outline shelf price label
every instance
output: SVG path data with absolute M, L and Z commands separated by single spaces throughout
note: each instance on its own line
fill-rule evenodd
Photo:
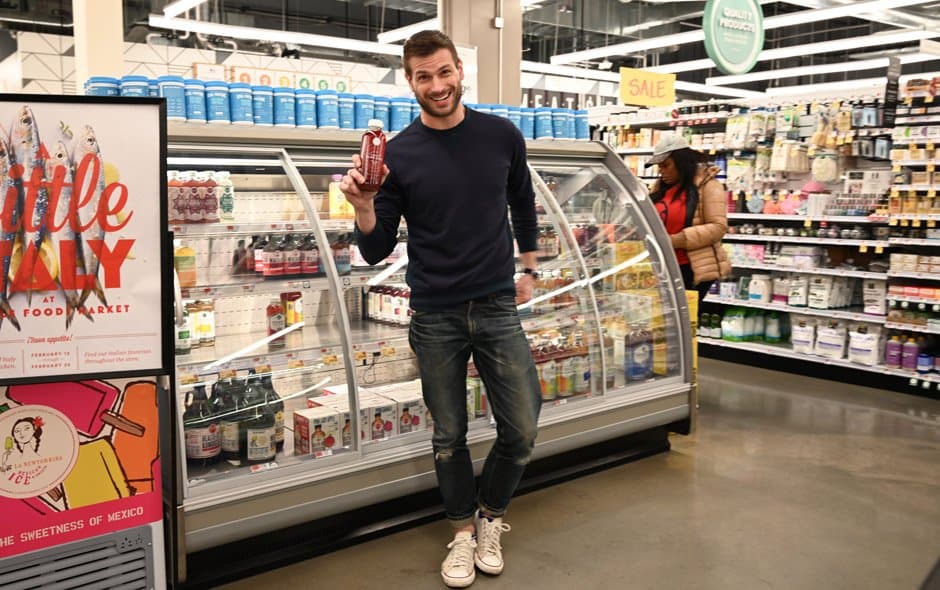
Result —
M 866 253 L 868 250 L 868 246 L 863 244 L 859 246 L 859 252 L 862 253 Z
M 926 224 L 928 228 L 932 228 L 936 227 L 936 221 L 931 219 L 932 220 L 927 220 Z
M 911 226 L 916 228 L 921 226 L 921 220 L 919 219 L 915 219 L 913 220 L 912 221 Z
M 875 253 L 878 254 L 882 254 L 884 251 L 884 247 L 879 245 L 875 247 Z

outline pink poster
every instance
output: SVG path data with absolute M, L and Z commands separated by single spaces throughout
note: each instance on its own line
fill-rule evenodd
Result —
M 7 557 L 162 520 L 157 389 L 154 381 L 141 380 L 81 381 L 7 386 L 0 397 L 0 503 L 0 558 Z

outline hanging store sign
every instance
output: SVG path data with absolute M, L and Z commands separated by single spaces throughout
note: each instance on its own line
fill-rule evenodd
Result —
M 168 244 L 160 227 L 165 227 L 164 112 L 159 99 L 134 99 L 9 95 L 0 97 L 0 331 L 0 380 L 87 375 L 107 375 L 150 372 L 164 367 L 164 326 L 161 306 L 164 300 L 163 254 Z
M 764 45 L 763 13 L 757 0 L 707 0 L 703 23 L 706 51 L 721 72 L 731 75 L 747 73 L 753 68 Z
M 675 74 L 660 74 L 638 69 L 626 68 L 620 68 L 620 95 L 622 103 L 629 105 L 646 106 L 668 106 L 675 103 Z

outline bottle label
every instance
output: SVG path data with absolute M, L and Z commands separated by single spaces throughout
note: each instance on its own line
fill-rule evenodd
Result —
M 252 461 L 267 460 L 275 457 L 276 453 L 275 426 L 265 428 L 248 428 L 246 432 L 247 436 L 247 460 Z
M 385 438 L 385 433 L 384 422 L 380 419 L 376 419 L 372 425 L 372 440 L 379 440 Z
M 282 276 L 284 273 L 284 251 L 272 251 L 265 253 L 265 261 L 264 276 Z
M 212 341 L 215 337 L 214 310 L 200 310 L 198 314 L 197 325 L 197 329 L 200 341 Z
M 192 186 L 187 188 L 186 203 L 185 207 L 186 211 L 186 221 L 193 223 L 197 223 L 203 221 L 203 197 L 204 187 L 196 187 Z
M 218 212 L 218 198 L 215 186 L 206 186 L 202 194 L 204 221 L 211 223 L 216 223 L 219 221 Z
M 279 411 L 275 413 L 275 438 L 276 442 L 283 442 L 284 440 L 285 423 L 284 418 L 284 411 Z
M 221 189 L 221 194 L 219 201 L 222 217 L 225 221 L 230 221 L 234 219 L 233 213 L 234 209 L 234 191 L 232 186 L 226 186 Z
M 203 428 L 185 428 L 186 452 L 187 457 L 193 459 L 205 459 L 215 457 L 219 455 L 222 449 L 221 432 L 218 424 L 211 424 L 207 427 Z
M 302 258 L 300 250 L 293 249 L 285 252 L 284 273 L 290 275 L 300 275 L 302 268 Z
M 221 438 L 221 450 L 227 452 L 238 453 L 240 449 L 239 436 L 239 422 L 225 421 L 220 422 Z
M 262 249 L 255 249 L 255 262 L 254 269 L 255 273 L 262 274 L 265 272 L 267 255 Z
M 169 223 L 181 223 L 186 221 L 186 213 L 184 203 L 184 193 L 182 187 L 174 186 L 168 187 L 169 215 Z
M 318 249 L 314 248 L 312 249 L 302 251 L 301 260 L 301 273 L 305 275 L 314 275 L 319 273 L 319 253 Z
M 286 325 L 285 317 L 283 313 L 276 313 L 268 317 L 268 326 L 269 334 L 273 334 L 285 329 Z
M 351 446 L 352 442 L 352 435 L 351 428 L 348 423 L 342 430 L 342 434 L 343 446 L 347 447 Z

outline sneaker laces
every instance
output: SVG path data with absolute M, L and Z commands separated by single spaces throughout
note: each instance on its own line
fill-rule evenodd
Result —
M 501 551 L 500 537 L 502 533 L 511 531 L 511 527 L 508 523 L 500 522 L 489 522 L 484 516 L 483 521 L 482 531 L 478 531 L 478 540 L 480 548 L 485 555 L 499 555 Z
M 477 544 L 473 537 L 464 537 L 456 538 L 446 546 L 450 551 L 444 563 L 444 568 L 449 569 L 457 567 L 465 568 L 471 572 L 474 567 L 473 555 Z

